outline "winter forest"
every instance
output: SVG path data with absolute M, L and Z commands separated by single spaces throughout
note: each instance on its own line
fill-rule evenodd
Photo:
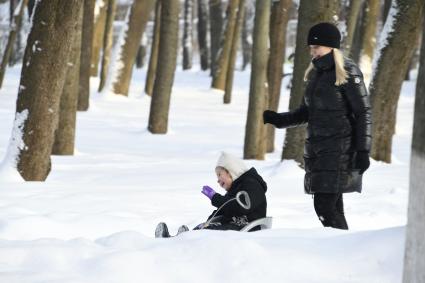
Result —
M 7 282 L 292 282 L 352 282 L 425 283 L 425 11 L 425 0 L 0 0 L 0 282 Z M 213 228 L 228 225 L 249 225 L 267 219 L 268 223 L 248 233 L 242 229 Z M 261 184 L 262 210 L 260 217 L 257 191 Z M 332 217 L 343 217 L 344 226 L 334 223 Z M 158 231 L 162 221 L 169 230 Z

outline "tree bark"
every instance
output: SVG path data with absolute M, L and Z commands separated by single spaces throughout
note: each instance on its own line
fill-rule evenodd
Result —
M 210 20 L 210 31 L 211 53 L 211 76 L 215 77 L 214 76 L 216 69 L 218 52 L 220 48 L 220 43 L 221 37 L 223 30 L 223 19 L 222 0 L 209 0 Z
M 198 31 L 198 38 L 200 57 L 201 70 L 207 70 L 209 67 L 209 53 L 207 36 L 208 34 L 208 3 L 204 0 L 198 0 L 198 21 L 197 25 Z
M 238 9 L 237 20 L 234 29 L 234 33 L 232 43 L 229 60 L 229 64 L 226 77 L 225 93 L 223 98 L 223 102 L 228 105 L 231 101 L 234 73 L 236 58 L 240 37 L 243 20 L 245 12 L 245 0 L 239 0 L 239 5 Z
M 269 90 L 268 108 L 277 112 L 280 98 L 281 85 L 283 74 L 283 66 L 286 55 L 285 48 L 286 50 L 286 35 L 287 25 L 289 18 L 289 12 L 292 5 L 292 0 L 279 0 L 281 1 L 273 2 L 270 26 L 270 54 L 267 73 Z M 274 152 L 275 127 L 268 125 L 266 126 L 267 136 L 267 152 Z
M 138 49 L 136 57 L 136 61 L 135 64 L 137 69 L 140 69 L 144 67 L 145 63 L 147 48 L 147 47 L 145 44 L 141 44 Z M 143 40 L 142 41 L 143 43 Z
M 78 111 L 87 111 L 89 107 L 90 85 L 90 78 L 91 62 L 92 52 L 94 12 L 95 2 L 97 0 L 84 0 L 83 15 L 82 39 L 81 42 L 80 68 L 79 81 L 79 88 L 78 105 L 77 107 Z
M 2 61 L 0 67 L 0 89 L 2 86 L 7 66 L 11 57 L 13 49 L 14 44 L 21 27 L 22 18 L 24 10 L 28 2 L 28 0 L 21 0 L 20 4 L 18 6 L 19 10 L 14 14 L 8 39 L 3 55 Z
M 425 15 L 423 21 L 422 43 L 416 89 L 413 131 L 410 167 L 410 184 L 409 193 L 408 216 L 406 235 L 405 254 L 403 278 L 403 283 L 418 282 L 425 282 L 425 248 L 423 236 L 425 233 L 425 175 L 422 173 L 425 172 L 425 78 Z
M 234 34 L 237 17 L 237 13 L 239 2 L 239 0 L 229 0 L 229 4 L 227 10 L 227 20 L 223 38 L 222 39 L 221 49 L 218 51 L 216 64 L 215 71 L 213 75 L 212 88 L 220 89 L 221 90 L 225 90 L 227 72 L 229 65 L 229 60 Z
M 360 13 L 358 17 L 356 26 L 354 34 L 353 42 L 349 53 L 351 55 L 351 59 L 357 64 L 359 64 L 360 60 L 361 52 L 363 44 L 364 39 L 364 35 L 366 27 L 366 23 L 365 19 L 367 12 L 367 6 L 365 1 L 361 4 Z
M 75 30 L 76 20 L 82 7 L 82 0 L 50 0 L 38 2 L 34 12 L 33 25 L 28 37 L 22 70 L 16 110 L 17 116 L 25 112 L 27 116 L 22 128 L 24 146 L 19 149 L 17 167 L 20 174 L 26 181 L 44 181 L 47 177 L 51 168 L 50 156 L 54 139 L 54 131 L 58 123 L 59 102 L 65 79 L 70 48 Z
M 246 69 L 247 65 L 251 63 L 252 51 L 252 38 L 253 20 L 254 10 L 250 2 L 247 2 L 246 6 L 246 10 L 244 15 L 242 33 L 242 40 L 241 38 L 242 44 L 242 58 L 243 56 L 242 70 Z
M 192 60 L 193 38 L 193 12 L 194 0 L 185 0 L 184 5 L 184 20 L 183 37 L 182 41 L 183 57 L 183 70 L 187 70 L 192 68 Z
M 301 103 L 305 90 L 304 77 L 304 73 L 311 61 L 309 53 L 309 49 L 306 43 L 306 37 L 311 26 L 320 22 L 332 22 L 333 18 L 333 15 L 337 14 L 337 8 L 338 6 L 335 0 L 317 1 L 300 0 L 297 34 L 292 85 L 290 95 L 289 110 L 296 109 Z M 292 159 L 302 164 L 304 163 L 303 158 L 305 135 L 305 127 L 287 129 L 282 154 L 282 160 L 287 159 Z
M 424 2 L 421 0 L 395 0 L 390 11 L 381 36 L 380 42 L 387 43 L 385 46 L 379 46 L 380 56 L 375 60 L 374 65 L 376 68 L 370 88 L 370 92 L 372 107 L 372 116 L 373 120 L 372 127 L 372 145 L 371 156 L 376 160 L 391 163 L 391 157 L 392 137 L 395 132 L 396 116 L 397 105 L 402 85 L 407 68 L 414 51 L 415 44 L 406 44 L 406 42 L 416 42 L 420 32 Z
M 105 26 L 107 14 L 107 0 L 96 1 L 96 5 L 98 8 L 98 13 L 94 20 L 94 24 L 92 48 L 91 67 L 91 76 L 96 77 L 98 74 L 98 67 L 100 55 L 100 51 L 102 47 L 104 35 Z
M 151 97 L 153 89 L 157 67 L 158 56 L 159 46 L 160 30 L 160 26 L 161 18 L 160 20 L 161 10 L 161 0 L 156 1 L 155 14 L 155 18 L 153 36 L 151 51 L 148 70 L 146 79 L 145 88 L 145 93 Z
M 355 31 L 360 13 L 362 5 L 363 0 L 350 0 L 346 22 L 346 33 L 343 42 L 345 56 L 350 57 L 351 57 L 351 50 L 353 42 Z
M 170 100 L 176 66 L 177 53 L 178 47 L 179 13 L 179 1 L 174 1 L 162 0 L 161 7 L 161 17 L 159 51 L 158 58 L 162 58 L 158 63 L 158 67 L 154 85 L 151 103 L 148 129 L 151 133 L 158 134 L 164 134 L 167 132 L 168 124 L 168 117 Z
M 365 19 L 365 29 L 363 35 L 363 42 L 362 51 L 360 59 L 360 68 L 362 71 L 364 76 L 365 84 L 369 85 L 371 75 L 372 71 L 372 62 L 375 49 L 376 45 L 376 34 L 377 28 L 378 18 L 380 7 L 380 0 L 366 0 L 366 6 L 367 4 Z
M 386 20 L 391 6 L 392 0 L 384 0 L 383 10 L 382 15 L 382 21 L 384 24 Z
M 262 121 L 262 114 L 266 107 L 268 100 L 267 80 L 268 47 L 270 14 L 271 2 L 262 0 L 256 0 L 255 22 L 254 27 L 252 71 L 251 72 L 249 101 L 246 128 L 244 150 L 244 159 L 254 159 L 263 160 L 266 152 L 265 131 L 265 127 Z
M 155 0 L 136 0 L 133 4 L 131 8 L 130 16 L 124 45 L 122 47 L 120 60 L 122 64 L 119 65 L 116 76 L 113 83 L 113 93 L 127 96 L 130 84 L 133 68 L 137 53 L 137 50 L 150 14 L 155 4 Z
M 76 116 L 78 101 L 79 79 L 81 44 L 82 29 L 83 13 L 83 9 L 80 9 L 80 14 L 76 20 L 77 25 L 76 26 L 72 42 L 71 43 L 71 50 L 67 60 L 67 72 L 60 100 L 59 120 L 55 134 L 55 139 L 52 148 L 52 155 L 73 155 L 74 153 L 75 138 Z
M 101 67 L 100 77 L 100 81 L 98 89 L 98 93 L 102 91 L 105 85 L 109 67 L 110 60 L 113 41 L 113 24 L 115 16 L 116 6 L 115 0 L 108 0 L 107 5 L 107 15 L 105 24 L 105 28 L 103 42 L 102 62 Z

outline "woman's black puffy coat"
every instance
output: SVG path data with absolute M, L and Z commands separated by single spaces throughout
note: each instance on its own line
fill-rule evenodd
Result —
M 363 151 L 369 152 L 371 141 L 371 115 L 369 100 L 361 71 L 350 59 L 345 59 L 345 68 L 349 76 L 347 83 L 336 87 L 335 63 L 332 52 L 312 62 L 315 68 L 310 72 L 303 101 L 298 109 L 285 113 L 279 113 L 275 126 L 279 128 L 286 128 L 308 123 L 304 154 L 306 175 L 305 176 L 305 193 L 340 193 L 361 191 L 361 176 L 354 167 L 356 152 Z
M 240 217 L 245 216 L 249 222 L 266 217 L 267 203 L 265 194 L 267 190 L 267 184 L 254 168 L 251 168 L 236 179 L 233 182 L 228 192 L 223 196 L 217 193 L 213 197 L 211 201 L 212 205 L 218 208 L 231 199 L 236 197 L 236 194 L 241 191 L 247 192 L 250 200 L 251 205 L 250 209 L 246 209 L 241 206 L 235 201 L 231 201 L 224 205 L 215 216 L 222 216 L 220 222 L 225 223 L 231 222 L 233 217 Z M 215 214 L 215 210 L 212 215 L 209 218 Z M 241 201 L 244 202 L 243 196 Z

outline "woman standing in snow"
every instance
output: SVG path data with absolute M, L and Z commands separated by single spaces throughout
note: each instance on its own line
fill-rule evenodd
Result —
M 339 49 L 341 36 L 337 27 L 330 23 L 319 23 L 310 29 L 307 42 L 312 56 L 312 62 L 305 72 L 306 90 L 301 105 L 296 109 L 290 112 L 278 113 L 268 110 L 264 111 L 263 115 L 264 123 L 269 123 L 278 128 L 285 128 L 294 127 L 308 123 L 304 154 L 305 168 L 306 173 L 304 182 L 305 192 L 314 195 L 314 207 L 318 217 L 324 226 L 342 229 L 348 229 L 343 207 L 343 193 L 354 192 L 361 192 L 362 184 L 362 175 L 370 166 L 369 155 L 371 140 L 371 114 L 369 100 L 361 71 L 352 60 L 344 57 Z
M 267 203 L 265 193 L 267 190 L 267 184 L 257 172 L 255 168 L 248 169 L 242 160 L 232 155 L 223 152 L 219 158 L 215 169 L 218 184 L 227 191 L 224 196 L 215 192 L 210 186 L 203 186 L 201 192 L 211 200 L 211 204 L 217 208 L 207 219 L 215 218 L 210 221 L 200 224 L 193 229 L 196 230 L 200 229 L 221 230 L 240 230 L 252 221 L 266 217 Z M 234 199 L 240 191 L 245 191 L 248 195 L 250 206 L 247 210 Z M 155 233 L 155 237 L 170 237 L 167 225 L 162 222 L 158 224 Z M 184 225 L 178 229 L 178 234 L 190 230 Z M 242 203 L 247 202 L 242 196 Z

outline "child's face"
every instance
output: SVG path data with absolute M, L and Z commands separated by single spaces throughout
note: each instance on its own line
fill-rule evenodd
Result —
M 217 168 L 216 171 L 217 177 L 217 181 L 222 188 L 223 188 L 227 191 L 229 191 L 231 187 L 233 181 L 231 176 L 226 170 L 219 168 Z

